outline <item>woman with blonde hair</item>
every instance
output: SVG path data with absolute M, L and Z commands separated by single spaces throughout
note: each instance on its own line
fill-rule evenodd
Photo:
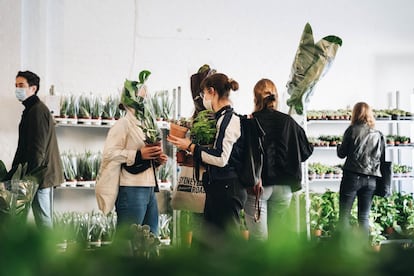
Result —
M 272 233 L 279 234 L 279 231 L 273 231 L 285 225 L 285 217 L 291 201 L 292 193 L 301 189 L 301 178 L 302 174 L 301 163 L 309 158 L 313 151 L 313 148 L 308 141 L 304 130 L 292 117 L 277 110 L 278 106 L 278 93 L 275 85 L 270 79 L 263 79 L 258 81 L 254 88 L 254 100 L 255 108 L 252 115 L 257 119 L 265 132 L 264 143 L 264 160 L 262 174 L 262 183 L 252 189 L 248 189 L 248 198 L 245 205 L 246 221 L 251 239 L 262 240 L 267 239 Z M 259 194 L 262 189 L 262 194 L 259 199 Z M 267 231 L 269 226 L 271 231 Z
M 374 129 L 375 125 L 375 119 L 372 110 L 368 104 L 364 102 L 359 102 L 354 105 L 350 125 L 346 130 L 343 136 L 343 141 L 337 148 L 337 153 L 338 157 L 346 159 L 343 169 L 343 177 L 341 181 L 339 194 L 340 198 L 340 211 L 339 216 L 340 226 L 346 228 L 349 226 L 349 218 L 352 206 L 356 197 L 358 198 L 358 219 L 359 227 L 368 238 L 369 230 L 369 214 L 376 185 L 376 178 L 381 176 L 380 169 L 380 160 L 385 158 L 385 145 L 384 138 L 381 132 Z

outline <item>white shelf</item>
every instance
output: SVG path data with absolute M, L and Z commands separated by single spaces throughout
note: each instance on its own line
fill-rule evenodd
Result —
M 74 124 L 68 123 L 63 123 L 57 122 L 55 126 L 58 127 L 73 127 L 90 128 L 108 128 L 112 127 L 112 125 L 102 124 L 96 125 L 98 124 L 82 124 L 78 123 Z
M 108 124 L 104 123 L 98 124 L 90 123 L 92 124 L 78 123 L 64 123 L 57 121 L 55 126 L 58 127 L 74 127 L 93 128 L 110 128 L 115 124 L 116 120 Z M 166 121 L 157 121 L 156 123 L 160 129 L 169 129 L 170 125 L 170 123 Z
M 307 123 L 308 125 L 315 124 L 349 124 L 352 122 L 349 120 L 308 120 Z M 414 120 L 382 120 L 378 119 L 374 122 L 377 124 L 384 124 L 397 123 L 410 124 L 414 122 Z

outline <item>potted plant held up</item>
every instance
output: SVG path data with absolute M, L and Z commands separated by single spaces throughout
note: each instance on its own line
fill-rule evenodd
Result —
M 169 135 L 175 136 L 177 137 L 184 138 L 187 134 L 188 130 L 191 128 L 192 122 L 188 119 L 184 117 L 181 118 L 177 120 L 172 120 L 170 123 Z M 178 150 L 176 154 L 176 157 L 177 163 L 182 164 L 186 163 L 187 153 L 185 150 Z
M 155 145 L 160 143 L 161 137 L 161 133 L 156 122 L 154 113 L 149 102 L 145 100 L 146 94 L 146 90 L 145 83 L 151 73 L 150 71 L 144 70 L 139 73 L 138 81 L 125 80 L 124 85 L 123 92 L 121 98 L 121 102 L 125 105 L 131 107 L 135 110 L 135 115 L 140 122 L 141 122 L 140 127 L 143 131 L 145 135 L 145 140 L 146 144 L 150 145 L 154 144 Z
M 216 133 L 216 121 L 214 117 L 214 113 L 208 110 L 204 110 L 199 112 L 197 116 L 194 120 L 190 132 L 191 138 L 194 143 L 206 146 L 211 146 L 214 141 Z

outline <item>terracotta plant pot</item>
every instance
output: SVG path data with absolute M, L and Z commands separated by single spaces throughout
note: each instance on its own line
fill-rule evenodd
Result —
M 193 235 L 192 231 L 187 231 L 189 232 L 185 232 L 184 238 L 184 242 L 187 247 L 191 247 L 192 241 L 192 233 Z
M 372 248 L 374 252 L 380 252 L 381 246 L 380 244 L 374 244 L 376 245 L 372 245 Z
M 187 154 L 184 157 L 184 162 L 183 160 L 182 165 L 188 167 L 192 167 L 194 166 L 193 155 Z
M 249 232 L 246 228 L 245 230 L 241 230 L 241 234 L 243 239 L 247 241 L 249 240 Z
M 314 232 L 313 231 L 315 237 L 320 237 L 322 234 L 322 230 L 320 229 L 315 229 Z
M 177 163 L 181 164 L 185 162 L 186 156 L 186 152 L 182 150 L 178 150 L 180 151 L 177 151 L 176 155 L 176 159 Z
M 385 234 L 392 235 L 394 232 L 396 230 L 392 227 L 386 227 L 385 232 L 387 233 Z
M 170 129 L 169 134 L 176 137 L 183 138 L 185 137 L 188 130 L 188 128 L 181 126 L 178 125 L 173 123 L 170 123 Z

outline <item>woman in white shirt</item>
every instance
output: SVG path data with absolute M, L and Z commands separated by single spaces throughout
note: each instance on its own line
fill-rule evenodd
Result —
M 194 159 L 203 162 L 206 166 L 206 171 L 203 176 L 203 183 L 206 193 L 206 198 L 204 212 L 204 218 L 207 223 L 208 229 L 217 233 L 229 231 L 240 235 L 240 212 L 243 206 L 247 196 L 246 191 L 239 181 L 237 170 L 240 164 L 241 150 L 239 140 L 241 133 L 240 118 L 233 111 L 229 97 L 230 90 L 234 91 L 238 90 L 238 83 L 223 74 L 216 73 L 204 79 L 201 84 L 203 103 L 204 107 L 215 112 L 217 133 L 212 149 L 195 144 L 188 138 L 180 138 L 169 135 L 168 141 L 180 148 L 188 150 L 194 155 Z

